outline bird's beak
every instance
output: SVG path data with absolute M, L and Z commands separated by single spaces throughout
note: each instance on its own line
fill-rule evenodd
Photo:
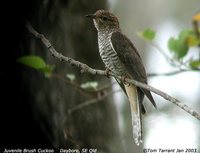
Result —
M 94 19 L 95 18 L 95 14 L 89 14 L 87 15 L 84 16 L 88 18 L 93 18 Z

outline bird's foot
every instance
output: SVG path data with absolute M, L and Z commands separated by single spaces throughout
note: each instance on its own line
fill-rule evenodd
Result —
M 109 79 L 110 75 L 109 73 L 112 71 L 108 68 L 106 68 L 105 72 L 107 77 L 108 77 Z
M 124 84 L 125 85 L 129 86 L 132 85 L 125 80 L 129 78 L 129 77 L 125 75 L 126 76 L 122 75 L 124 76 L 121 76 L 121 79 Z

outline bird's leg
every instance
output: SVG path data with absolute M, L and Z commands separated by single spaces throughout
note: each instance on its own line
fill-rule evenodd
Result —
M 122 75 L 121 78 L 121 79 L 124 84 L 125 85 L 130 86 L 131 84 L 127 82 L 126 81 L 127 78 L 130 78 L 126 75 Z
M 111 72 L 111 70 L 110 69 L 106 67 L 106 68 L 105 72 L 107 77 L 109 78 L 110 77 L 109 72 Z

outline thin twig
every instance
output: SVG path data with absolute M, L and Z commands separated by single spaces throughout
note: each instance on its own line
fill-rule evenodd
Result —
M 101 92 L 104 92 L 110 89 L 116 82 L 108 83 L 107 85 L 103 86 L 100 88 L 98 88 L 94 90 L 88 90 L 81 87 L 80 85 L 73 81 L 71 81 L 67 79 L 59 74 L 55 73 L 51 73 L 51 77 L 57 78 L 58 79 L 73 87 L 74 89 L 75 90 L 85 97 L 91 98 L 94 97 L 94 93 L 95 95 Z
M 195 34 L 197 39 L 200 40 L 200 33 L 198 20 L 196 20 L 193 18 L 192 24 L 193 26 L 193 30 Z M 199 62 L 200 60 L 200 43 L 198 44 L 199 52 Z
M 195 111 L 191 108 L 185 104 L 175 98 L 174 98 L 166 93 L 163 92 L 151 86 L 147 85 L 143 83 L 141 83 L 137 81 L 126 78 L 125 81 L 127 81 L 129 83 L 133 84 L 137 86 L 148 90 L 158 95 L 159 95 L 165 99 L 171 102 L 184 110 L 190 114 L 194 117 L 198 119 L 199 121 L 200 119 L 200 113 Z M 119 79 L 120 79 L 120 77 L 115 75 L 116 76 L 112 75 L 113 76 Z
M 60 53 L 57 52 L 51 44 L 44 36 L 45 35 L 40 34 L 36 31 L 34 30 L 30 24 L 27 24 L 27 27 L 32 34 L 36 37 L 40 39 L 48 49 L 54 57 L 58 58 L 59 60 L 64 61 L 79 68 L 80 68 L 81 73 L 85 72 L 88 73 L 95 75 L 110 76 L 112 76 L 116 78 L 121 80 L 122 78 L 122 77 L 117 75 L 110 71 L 108 72 L 101 70 L 94 69 L 85 64 L 68 57 L 65 56 Z M 190 114 L 197 119 L 200 120 L 200 113 L 197 112 L 192 109 L 185 104 L 167 94 L 153 87 L 143 83 L 141 83 L 137 81 L 126 78 L 125 81 L 138 87 L 146 89 L 153 92 L 158 95 L 171 102 L 184 110 Z
M 84 102 L 78 105 L 77 105 L 74 107 L 68 110 L 68 112 L 70 115 L 76 111 L 77 111 L 84 108 L 85 107 L 86 107 L 99 102 L 103 100 L 108 96 L 116 93 L 122 90 L 115 90 L 117 91 L 105 92 L 104 93 L 104 94 L 100 96 L 97 96 L 97 98 L 94 98 Z
M 57 52 L 54 48 L 49 41 L 49 40 L 46 39 L 43 34 L 39 34 L 36 30 L 35 31 L 29 23 L 27 23 L 27 27 L 32 34 L 37 38 L 39 38 L 48 49 L 51 52 L 52 56 L 56 57 L 57 58 L 61 61 L 64 61 L 79 68 L 80 68 L 82 74 L 83 73 L 85 72 L 90 73 L 94 75 L 96 74 L 101 75 L 106 75 L 108 74 L 104 71 L 90 68 L 89 66 L 85 64 L 68 57 L 63 55 L 63 54 Z
M 167 61 L 171 61 L 172 59 L 163 51 L 161 47 L 154 42 L 151 41 L 150 44 L 158 50 L 167 60 Z
M 159 45 L 154 42 L 150 42 L 150 44 L 160 52 L 167 61 L 168 63 L 174 66 L 179 67 L 184 65 L 185 66 L 180 60 L 176 59 L 174 59 L 168 56 L 162 49 Z
M 54 73 L 51 73 L 51 76 L 60 80 L 73 87 L 74 87 L 75 90 L 81 94 L 86 97 L 90 97 L 91 98 L 92 97 L 91 94 L 89 94 L 87 90 L 85 90 L 78 85 L 78 84 L 71 81 L 58 74 Z
M 147 74 L 148 77 L 163 76 L 170 76 L 182 73 L 187 72 L 200 72 L 200 69 L 180 69 L 175 71 L 163 73 L 151 73 Z

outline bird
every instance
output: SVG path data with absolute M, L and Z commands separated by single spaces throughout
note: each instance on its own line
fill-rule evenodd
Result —
M 95 27 L 97 31 L 98 39 L 99 54 L 100 54 L 102 60 L 105 65 L 106 69 L 111 71 L 117 75 L 122 76 L 147 84 L 147 77 L 146 73 L 141 57 L 138 52 L 134 45 L 126 35 L 122 33 L 119 22 L 118 18 L 114 14 L 109 11 L 105 10 L 98 10 L 93 14 L 89 14 L 85 16 L 88 18 L 92 18 Z M 142 122 L 142 114 L 146 114 L 146 111 L 143 102 L 144 96 L 145 94 L 155 108 L 157 107 L 153 97 L 150 91 L 136 86 L 131 84 L 127 84 L 123 79 L 119 79 L 115 78 L 117 82 L 126 95 L 130 103 L 132 123 L 133 138 L 136 145 L 140 145 L 143 141 Z

